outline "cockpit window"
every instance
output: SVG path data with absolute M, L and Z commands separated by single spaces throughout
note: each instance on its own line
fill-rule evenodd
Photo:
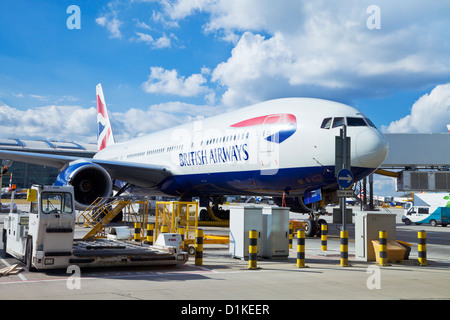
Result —
M 363 118 L 353 117 L 347 117 L 347 125 L 350 126 L 354 127 L 363 126 L 367 126 L 367 125 Z
M 366 118 L 364 118 L 366 122 L 367 122 L 370 127 L 376 128 L 376 126 L 372 123 L 370 119 Z
M 340 127 L 338 126 L 343 126 L 345 123 L 345 118 L 343 117 L 335 117 L 334 120 L 333 124 L 333 128 Z
M 331 126 L 332 118 L 325 118 L 322 123 L 321 128 L 325 129 L 329 129 Z

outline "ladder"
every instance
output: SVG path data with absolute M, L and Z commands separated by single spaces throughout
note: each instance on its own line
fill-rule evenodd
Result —
M 127 207 L 130 208 L 133 203 L 140 202 L 138 201 L 124 200 L 119 198 L 112 199 L 99 198 L 91 204 L 86 210 L 81 213 L 77 219 L 78 225 L 92 229 L 82 238 L 85 239 L 94 239 L 105 238 L 105 228 L 119 213 Z M 145 209 L 148 210 L 148 201 Z M 137 221 L 137 216 L 133 220 Z M 132 217 L 136 216 L 132 213 Z M 80 222 L 82 218 L 84 222 Z M 146 214 L 143 215 L 146 219 Z

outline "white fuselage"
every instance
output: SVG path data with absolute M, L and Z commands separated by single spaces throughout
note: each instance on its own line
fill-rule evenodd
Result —
M 110 146 L 97 153 L 95 159 L 113 160 L 160 165 L 171 171 L 173 175 L 156 188 L 170 195 L 190 194 L 194 195 L 207 194 L 209 189 L 211 194 L 264 194 L 279 195 L 287 189 L 294 194 L 302 194 L 308 189 L 315 187 L 326 188 L 336 184 L 334 176 L 335 154 L 335 136 L 339 136 L 340 125 L 333 128 L 333 121 L 339 122 L 340 118 L 347 119 L 347 136 L 351 137 L 351 165 L 355 180 L 369 174 L 379 166 L 386 157 L 388 149 L 386 139 L 358 110 L 343 104 L 319 99 L 292 98 L 269 101 L 203 120 L 188 123 Z M 325 123 L 330 118 L 329 129 Z

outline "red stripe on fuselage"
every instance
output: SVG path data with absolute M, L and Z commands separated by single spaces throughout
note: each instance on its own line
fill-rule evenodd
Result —
M 271 115 L 267 115 L 253 118 L 242 121 L 235 124 L 231 125 L 231 127 L 244 127 L 260 125 L 265 124 L 286 123 L 292 123 L 296 124 L 297 123 L 296 118 L 294 115 L 290 114 L 273 114 Z

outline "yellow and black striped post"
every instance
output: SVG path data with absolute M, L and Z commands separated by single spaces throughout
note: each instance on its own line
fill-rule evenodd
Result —
M 147 224 L 147 229 L 146 240 L 147 244 L 148 244 L 152 245 L 154 240 L 153 241 L 154 227 L 156 225 L 148 223 L 150 224 Z
M 388 256 L 387 255 L 387 232 L 385 231 L 379 231 L 379 265 L 382 266 L 386 266 L 388 265 L 387 260 Z
M 195 265 L 198 266 L 202 266 L 203 264 L 203 229 L 197 229 L 196 231 L 195 256 Z
M 249 269 L 253 270 L 258 269 L 257 264 L 257 234 L 258 234 L 257 230 L 252 230 L 250 231 L 249 232 L 249 262 L 248 269 Z
M 301 229 L 297 231 L 297 267 L 302 268 L 306 267 L 305 264 L 305 231 Z
M 321 251 L 327 251 L 327 232 L 328 234 L 327 224 L 323 223 L 322 225 L 321 223 Z
M 426 250 L 427 252 L 426 245 L 426 231 L 424 230 L 422 230 L 418 232 L 418 261 L 420 266 L 426 266 L 427 264 L 427 259 Z
M 139 242 L 140 242 L 141 238 L 140 240 L 140 235 L 141 223 L 135 223 L 134 226 L 134 241 Z
M 290 222 L 289 225 L 289 249 L 292 249 L 293 245 L 292 243 L 293 239 L 293 223 Z
M 341 230 L 340 233 L 340 266 L 347 267 L 345 266 L 349 266 L 348 261 L 348 231 L 345 231 Z
M 161 228 L 161 233 L 168 233 L 169 231 L 169 229 L 167 225 L 162 225 Z

